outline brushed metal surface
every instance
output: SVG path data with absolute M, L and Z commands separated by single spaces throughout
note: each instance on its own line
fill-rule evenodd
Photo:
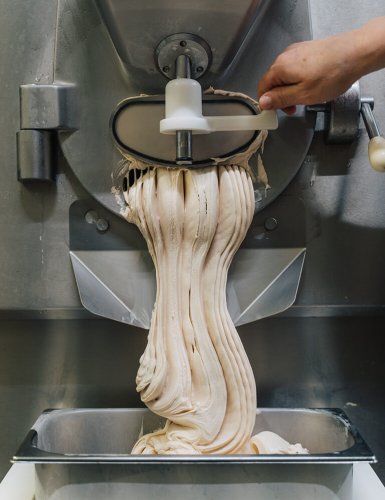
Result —
M 86 194 L 71 173 L 65 176 L 66 165 L 61 155 L 58 160 L 57 185 L 24 186 L 17 181 L 16 133 L 20 128 L 19 85 L 34 83 L 49 84 L 53 81 L 53 66 L 57 5 L 57 0 L 0 0 L 0 79 L 1 83 L 0 104 L 0 161 L 2 176 L 0 188 L 0 230 L 2 242 L 0 246 L 0 310 L 25 309 L 38 310 L 68 307 L 78 308 L 80 304 L 68 254 L 68 209 L 77 196 Z
M 55 151 L 54 146 L 55 142 L 52 132 L 45 130 L 22 130 L 17 133 L 17 177 L 20 182 L 39 181 L 54 181 L 55 175 Z
M 32 84 L 20 86 L 20 128 L 25 129 L 48 129 L 52 130 L 57 129 L 76 129 L 76 107 L 79 103 L 73 102 L 73 97 L 75 93 L 74 87 L 70 85 L 60 84 Z
M 246 36 L 259 28 L 271 0 L 239 0 L 236 4 L 231 0 L 215 0 L 208 3 L 204 0 L 198 0 L 192 3 L 187 0 L 175 2 L 175 0 L 147 1 L 145 5 L 139 0 L 132 0 L 128 3 L 123 0 L 95 0 L 97 4 L 122 61 L 139 85 L 148 85 L 148 79 L 156 80 L 158 84 L 163 81 L 156 72 L 154 53 L 159 43 L 168 36 L 180 33 L 190 33 L 198 35 L 204 39 L 211 47 L 213 59 L 208 75 L 211 80 L 214 75 L 223 74 L 241 54 Z M 212 28 L 220 25 L 220 30 Z
M 87 477 L 83 480 L 84 474 L 77 465 L 49 464 L 36 464 L 36 500 L 68 500 L 90 498 L 94 500 L 147 500 L 154 498 L 161 500 L 191 500 L 202 499 L 215 500 L 219 497 L 223 500 L 232 500 L 241 494 L 243 500 L 254 500 L 258 498 L 269 500 L 352 500 L 353 466 L 348 464 L 320 466 L 309 464 L 305 467 L 300 465 L 277 465 L 260 464 L 257 469 L 251 465 L 236 466 L 219 464 L 211 466 L 207 471 L 207 466 L 202 466 L 196 472 L 190 464 L 178 466 L 175 474 L 168 464 L 154 468 L 150 466 L 150 470 L 135 470 L 130 474 L 125 465 L 87 465 Z
M 153 432 L 165 426 L 165 419 L 156 415 L 147 409 L 132 408 L 104 409 L 77 408 L 71 409 L 47 410 L 41 414 L 31 428 L 12 460 L 14 462 L 53 463 L 125 463 L 135 465 L 193 464 L 236 464 L 240 465 L 268 463 L 303 464 L 316 463 L 320 464 L 366 462 L 375 462 L 375 458 L 358 431 L 343 411 L 339 409 L 273 408 L 258 408 L 252 435 L 265 431 L 274 432 L 290 443 L 299 443 L 308 450 L 308 454 L 270 454 L 265 455 L 245 454 L 223 455 L 219 454 L 199 455 L 133 455 L 131 451 L 140 435 Z
M 361 102 L 360 87 L 359 82 L 355 82 L 344 94 L 330 103 L 330 111 L 326 115 L 326 140 L 327 144 L 332 144 L 351 143 L 358 138 L 360 117 Z

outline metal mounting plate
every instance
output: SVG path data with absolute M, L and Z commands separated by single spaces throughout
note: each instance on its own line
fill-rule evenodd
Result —
M 198 79 L 203 75 L 211 64 L 212 57 L 211 50 L 207 42 L 197 35 L 186 33 L 178 33 L 167 37 L 161 41 L 155 51 L 155 58 L 158 69 L 163 75 L 170 79 L 176 78 L 176 60 L 179 55 L 185 55 L 189 57 L 191 65 L 191 78 Z
M 143 328 L 149 329 L 156 293 L 155 269 L 144 240 L 137 227 L 112 214 L 93 200 L 79 200 L 70 206 L 70 254 L 81 301 L 84 307 L 94 314 Z M 302 204 L 297 200 L 284 196 L 262 214 L 256 215 L 247 236 L 230 267 L 227 285 L 227 302 L 229 313 L 235 324 L 240 325 L 284 311 L 295 301 L 305 256 L 305 218 Z M 101 231 L 95 220 L 103 222 L 107 230 Z M 292 220 L 296 221 L 295 228 L 290 225 Z M 92 212 L 95 217 L 87 217 Z
M 326 114 L 327 123 L 326 126 L 326 142 L 329 144 L 350 144 L 358 137 L 359 129 L 360 113 L 361 103 L 359 82 L 357 81 L 343 94 L 330 103 L 330 112 Z

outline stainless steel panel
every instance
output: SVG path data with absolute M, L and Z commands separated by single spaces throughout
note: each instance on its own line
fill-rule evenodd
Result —
M 80 304 L 68 254 L 68 210 L 71 203 L 79 196 L 86 196 L 85 192 L 73 176 L 63 173 L 68 168 L 60 155 L 56 185 L 41 185 L 25 186 L 17 181 L 16 133 L 20 128 L 19 86 L 25 84 L 52 84 L 57 7 L 57 0 L 0 0 L 0 79 L 1 83 L 0 104 L 0 165 L 2 178 L 0 188 L 0 230 L 2 243 L 0 247 L 0 309 L 5 310 L 65 308 L 79 308 Z
M 190 464 L 178 466 L 175 471 L 168 465 L 148 469 L 137 468 L 129 472 L 126 465 L 85 465 L 87 476 L 82 471 L 81 466 L 73 465 L 36 464 L 36 500 L 81 500 L 88 498 L 95 500 L 147 500 L 154 498 L 161 500 L 194 500 L 198 499 L 213 500 L 220 498 L 224 500 L 232 500 L 240 495 L 245 500 L 254 500 L 258 498 L 269 500 L 352 500 L 353 466 L 348 464 L 318 466 L 310 464 L 305 466 L 297 465 L 277 465 L 260 464 L 257 469 L 249 465 L 237 466 L 220 464 L 209 467 L 201 465 L 196 471 Z
M 227 287 L 227 301 L 229 312 L 236 326 L 248 323 L 283 312 L 293 304 L 296 297 L 306 252 L 304 248 L 298 248 L 280 249 L 273 248 L 269 249 L 243 249 L 238 252 L 229 271 Z
M 142 328 L 149 329 L 152 312 L 154 307 L 156 290 L 154 267 L 148 252 L 144 250 L 134 250 L 130 251 L 72 251 L 70 254 L 81 301 L 84 307 L 94 314 Z
M 167 36 L 179 33 L 190 33 L 198 35 L 204 39 L 210 45 L 213 55 L 213 60 L 208 75 L 210 79 L 227 71 L 241 55 L 241 51 L 245 48 L 245 39 L 251 31 L 256 32 L 264 21 L 264 15 L 272 0 L 238 0 L 236 4 L 231 0 L 218 0 L 208 3 L 204 0 L 200 0 L 193 2 L 186 0 L 175 2 L 176 0 L 148 1 L 144 4 L 139 0 L 127 2 L 123 0 L 95 0 L 97 4 L 121 59 L 134 80 L 147 84 L 145 80 L 154 79 L 162 81 L 156 73 L 154 57 L 155 47 Z M 220 29 L 212 28 L 220 25 Z

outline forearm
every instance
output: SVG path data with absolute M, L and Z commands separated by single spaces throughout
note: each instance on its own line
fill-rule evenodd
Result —
M 348 35 L 351 39 L 356 63 L 357 61 L 357 70 L 360 76 L 385 68 L 385 16 L 383 17 L 375 18 L 360 28 L 349 33 Z
M 385 67 L 385 17 L 379 17 L 369 22 L 361 28 L 323 39 L 294 44 L 288 47 L 283 53 L 279 55 L 259 82 L 258 91 L 261 109 L 275 109 L 280 108 L 289 113 L 294 113 L 296 104 L 310 104 L 332 100 L 347 90 L 352 83 L 367 74 Z

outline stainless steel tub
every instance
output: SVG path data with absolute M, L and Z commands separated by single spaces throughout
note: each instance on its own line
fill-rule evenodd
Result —
M 242 494 L 243 500 L 257 499 L 349 500 L 352 493 L 352 463 L 357 462 L 374 462 L 375 458 L 363 439 L 341 410 L 281 409 L 260 409 L 256 418 L 255 433 L 265 430 L 276 432 L 293 444 L 299 442 L 310 450 L 310 455 L 267 455 L 153 456 L 131 455 L 130 451 L 141 430 L 147 433 L 160 427 L 164 420 L 143 409 L 67 409 L 63 410 L 48 410 L 39 417 L 14 457 L 13 462 L 34 462 L 36 471 L 36 500 L 117 499 L 180 499 L 189 500 L 202 498 L 228 500 Z

